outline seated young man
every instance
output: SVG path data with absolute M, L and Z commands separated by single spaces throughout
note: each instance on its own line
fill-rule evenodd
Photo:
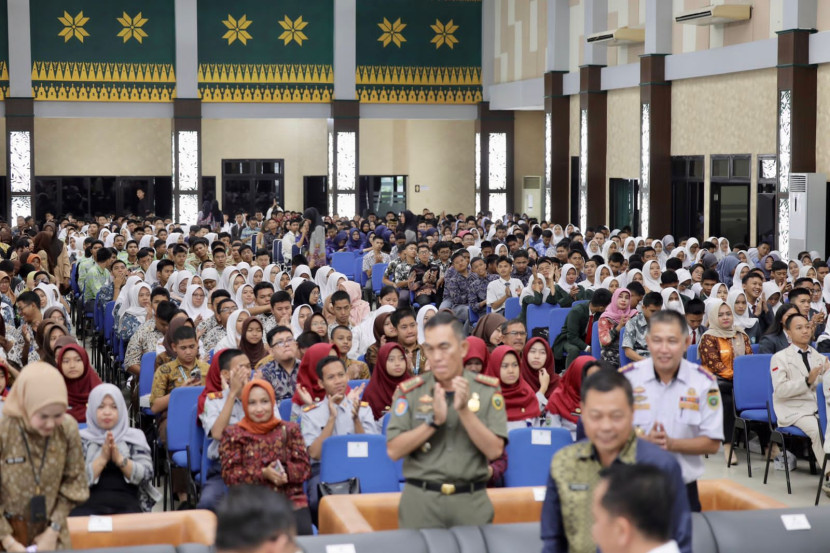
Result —
M 337 325 L 331 332 L 330 340 L 332 344 L 336 346 L 341 353 L 340 358 L 346 366 L 349 379 L 363 379 L 367 380 L 372 377 L 367 364 L 362 361 L 350 359 L 346 356 L 352 348 L 353 342 L 353 335 L 351 330 L 347 327 Z
M 401 308 L 392 313 L 390 319 L 397 332 L 397 342 L 402 346 L 405 351 L 407 359 L 407 364 L 413 375 L 417 375 L 426 370 L 427 359 L 418 343 L 418 328 L 415 314 L 410 308 Z
M 350 329 L 352 326 L 350 322 L 351 306 L 351 301 L 348 293 L 342 290 L 338 290 L 331 295 L 331 311 L 334 317 L 334 323 L 329 324 L 328 332 L 330 336 L 332 330 L 337 326 L 344 326 Z
M 125 352 L 124 364 L 128 373 L 135 376 L 139 375 L 142 356 L 146 353 L 155 352 L 159 343 L 163 339 L 170 321 L 179 309 L 169 299 L 169 293 L 166 289 L 158 287 L 151 291 L 151 307 L 154 312 L 154 317 L 145 321 L 130 339 Z
M 559 334 L 555 339 L 552 348 L 556 366 L 556 372 L 561 373 L 583 352 L 590 348 L 593 328 L 593 323 L 598 320 L 611 301 L 612 295 L 610 291 L 605 289 L 598 289 L 594 294 L 590 302 L 576 305 L 572 307 L 565 320 L 564 326 Z
M 648 323 L 651 316 L 662 309 L 663 303 L 662 296 L 656 292 L 650 292 L 644 296 L 642 311 L 633 317 L 626 323 L 624 336 L 621 344 L 626 356 L 632 362 L 639 361 L 650 356 L 646 341 L 646 336 L 648 329 Z
M 204 379 L 207 375 L 209 366 L 198 358 L 198 344 L 195 330 L 189 326 L 182 326 L 173 333 L 172 340 L 172 349 L 176 355 L 175 359 L 159 367 L 155 372 L 150 400 L 150 408 L 153 413 L 159 415 L 159 435 L 166 444 L 167 412 L 171 394 L 174 389 L 181 386 L 199 386 L 204 385 Z
M 506 300 L 510 297 L 519 297 L 523 288 L 522 282 L 519 279 L 511 277 L 513 268 L 511 260 L 506 256 L 500 256 L 496 266 L 499 277 L 500 278 L 489 283 L 487 289 L 487 306 L 495 313 L 503 313 Z
M 259 362 L 255 368 L 261 374 L 261 378 L 269 382 L 274 390 L 277 403 L 294 395 L 296 388 L 299 369 L 299 357 L 297 353 L 297 343 L 290 328 L 279 324 L 267 332 L 266 339 L 270 353 Z

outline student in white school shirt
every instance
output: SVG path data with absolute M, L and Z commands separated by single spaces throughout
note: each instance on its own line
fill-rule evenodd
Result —
M 501 256 L 497 262 L 497 271 L 499 279 L 492 281 L 487 288 L 486 302 L 488 307 L 495 313 L 504 313 L 504 304 L 509 297 L 519 297 L 523 289 L 522 282 L 516 278 L 511 278 L 512 268 L 512 261 L 506 256 Z

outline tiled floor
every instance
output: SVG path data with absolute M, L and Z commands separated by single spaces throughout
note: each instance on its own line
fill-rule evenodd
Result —
M 752 478 L 747 477 L 746 458 L 746 451 L 739 448 L 739 465 L 727 469 L 724 455 L 722 451 L 704 460 L 706 471 L 703 479 L 712 479 L 719 478 L 728 479 L 745 486 L 762 494 L 772 497 L 781 502 L 793 507 L 805 507 L 814 505 L 819 476 L 810 474 L 808 461 L 799 460 L 796 470 L 790 472 L 792 494 L 787 494 L 785 471 L 775 471 L 771 461 L 770 465 L 769 476 L 766 486 L 763 482 L 765 462 L 764 456 L 757 454 L 751 454 Z M 822 493 L 819 505 L 830 506 L 830 499 Z

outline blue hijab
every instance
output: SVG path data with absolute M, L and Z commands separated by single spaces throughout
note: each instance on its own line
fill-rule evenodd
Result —
M 349 231 L 348 236 L 349 236 L 348 241 L 346 245 L 346 251 L 350 252 L 361 251 L 366 247 L 365 244 L 366 240 L 364 234 L 357 229 L 354 228 Z M 353 237 L 357 234 L 357 238 Z
M 733 274 L 735 269 L 740 262 L 740 260 L 737 255 L 733 253 L 726 256 L 719 262 L 716 268 L 719 276 L 720 282 L 724 283 L 729 288 L 731 288 L 733 284 Z

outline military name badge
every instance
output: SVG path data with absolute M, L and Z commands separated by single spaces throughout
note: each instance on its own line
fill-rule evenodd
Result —
M 717 409 L 719 405 L 720 399 L 719 392 L 715 389 L 710 389 L 707 394 L 707 404 L 713 409 Z
M 394 411 L 396 416 L 403 416 L 408 410 L 408 401 L 404 398 L 400 398 L 396 401 Z
M 497 410 L 502 410 L 504 407 L 504 400 L 502 394 L 496 392 L 492 397 L 492 406 Z
M 468 399 L 467 407 L 471 412 L 475 413 L 479 411 L 480 407 L 480 397 L 478 393 L 474 392 L 469 400 Z

